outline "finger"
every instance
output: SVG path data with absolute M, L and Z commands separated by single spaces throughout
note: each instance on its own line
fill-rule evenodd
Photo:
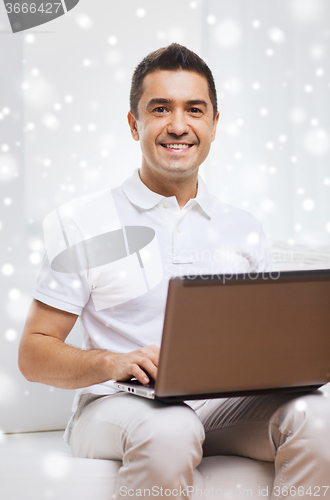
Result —
M 158 366 L 159 360 L 160 349 L 156 346 L 153 345 L 149 346 L 148 346 L 142 351 L 144 355 L 145 355 L 150 359 L 151 359 L 155 366 Z
M 136 377 L 139 382 L 144 385 L 149 383 L 149 379 L 147 375 L 137 364 L 133 364 L 131 368 L 131 373 L 133 377 Z
M 144 370 L 146 370 L 147 374 L 148 376 L 148 374 L 154 379 L 156 379 L 157 373 L 157 367 L 153 362 L 151 359 L 144 357 L 138 363 L 139 366 Z

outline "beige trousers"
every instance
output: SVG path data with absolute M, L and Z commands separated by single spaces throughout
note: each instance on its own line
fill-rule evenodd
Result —
M 308 393 L 278 394 L 197 401 L 171 405 L 149 400 L 125 393 L 99 397 L 86 394 L 74 419 L 70 442 L 73 455 L 79 457 L 123 460 L 119 473 L 115 499 L 136 498 L 158 496 L 173 498 L 193 496 L 193 471 L 199 464 L 203 456 L 218 455 L 237 455 L 275 463 L 275 477 L 271 499 L 300 498 L 311 500 L 317 497 L 330 498 L 330 390 L 324 389 Z M 152 492 L 143 496 L 144 490 Z

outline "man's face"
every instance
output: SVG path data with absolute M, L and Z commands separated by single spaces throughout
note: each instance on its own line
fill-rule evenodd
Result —
M 213 121 L 213 107 L 209 96 L 207 79 L 195 72 L 181 70 L 175 71 L 160 70 L 146 75 L 143 86 L 143 93 L 138 105 L 138 120 L 129 112 L 128 118 L 133 138 L 140 141 L 143 156 L 141 169 L 147 175 L 158 178 L 163 175 L 168 179 L 171 174 L 188 175 L 196 171 L 206 158 L 209 152 L 211 143 L 214 140 L 219 113 Z

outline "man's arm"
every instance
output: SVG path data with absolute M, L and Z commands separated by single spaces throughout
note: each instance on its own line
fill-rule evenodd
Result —
M 118 380 L 125 380 L 135 377 L 143 384 L 150 382 L 145 372 L 156 379 L 159 354 L 159 348 L 155 346 L 147 346 L 125 354 L 114 353 L 104 350 L 83 350 L 64 343 L 79 316 L 52 307 L 34 299 L 29 311 L 19 347 L 19 367 L 22 373 L 29 381 L 38 382 L 66 389 L 75 389 L 101 383 L 111 379 Z

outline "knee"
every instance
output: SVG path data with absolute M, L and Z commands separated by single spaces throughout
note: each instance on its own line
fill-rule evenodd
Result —
M 330 395 L 317 391 L 294 398 L 280 407 L 272 416 L 271 423 L 276 425 L 274 433 L 276 436 L 277 448 L 290 440 L 293 446 L 305 446 L 308 442 L 308 448 L 311 452 L 314 448 L 318 454 L 323 447 L 322 445 L 325 441 L 329 442 L 330 438 Z M 328 458 L 330 461 L 330 455 L 328 451 Z
M 140 421 L 132 433 L 131 441 L 132 445 L 136 452 L 141 451 L 144 455 L 148 455 L 151 468 L 161 468 L 163 463 L 165 465 L 168 471 L 170 462 L 175 469 L 185 463 L 189 463 L 193 468 L 197 467 L 201 460 L 203 455 L 202 446 L 205 436 L 204 429 L 202 424 L 192 409 L 185 405 L 170 405 L 164 408 L 157 408 L 145 415 L 142 421 Z

